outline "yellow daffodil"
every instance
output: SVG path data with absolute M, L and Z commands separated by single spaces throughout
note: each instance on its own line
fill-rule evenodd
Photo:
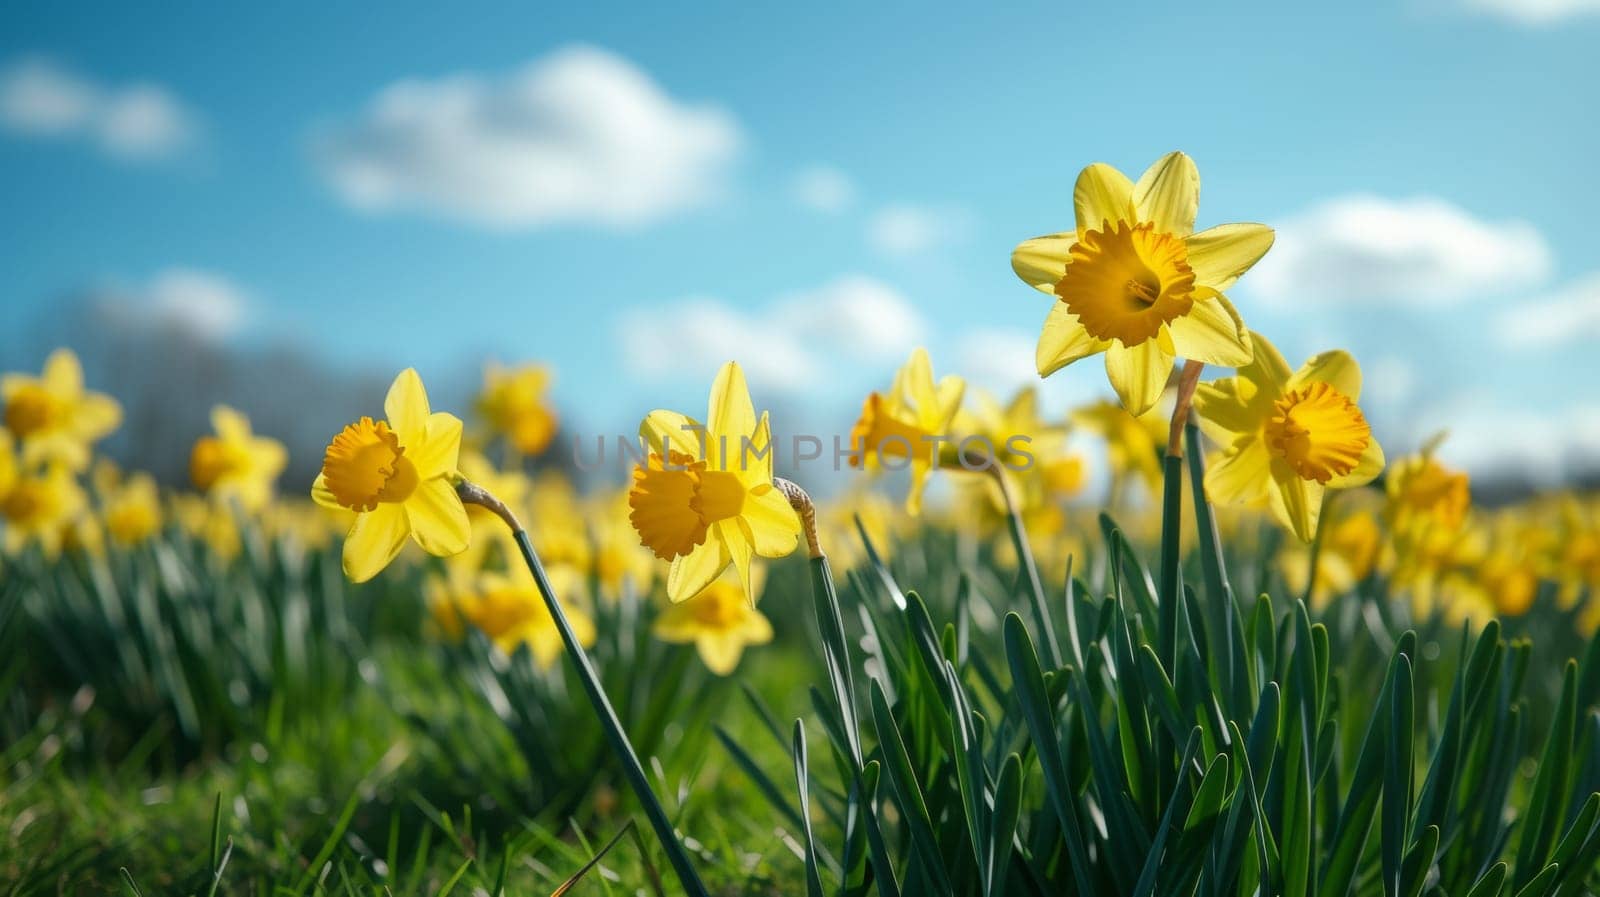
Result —
M 1403 458 L 1392 466 L 1385 483 L 1388 500 L 1387 513 L 1391 526 L 1398 531 L 1408 531 L 1415 527 L 1435 528 L 1454 531 L 1463 525 L 1470 507 L 1470 483 L 1467 473 L 1448 468 L 1436 460 L 1435 453 L 1440 440 L 1437 436 L 1417 454 Z
M 731 563 L 737 571 L 746 596 L 750 595 L 751 557 L 781 557 L 794 551 L 801 532 L 799 519 L 772 479 L 772 445 L 767 414 L 756 417 L 741 368 L 731 361 L 721 368 L 711 390 L 706 425 L 665 409 L 649 413 L 639 431 L 649 456 L 635 469 L 629 495 L 630 519 L 643 544 L 662 559 L 672 561 L 666 588 L 673 602 L 687 600 L 700 592 Z
M 4 547 L 7 554 L 15 554 L 31 544 L 37 544 L 46 557 L 53 558 L 59 554 L 68 528 L 87 507 L 87 499 L 77 480 L 64 463 L 57 462 L 38 469 L 21 471 L 12 480 L 10 486 L 0 498 L 0 516 L 4 522 Z
M 76 355 L 70 349 L 60 348 L 49 356 L 39 377 L 21 374 L 7 374 L 0 378 L 0 396 L 4 402 L 4 425 L 21 445 L 23 461 L 29 465 L 53 460 L 65 463 L 71 470 L 83 470 L 88 464 L 91 445 L 115 430 L 121 422 L 121 406 L 108 396 L 84 389 L 82 368 Z
M 101 495 L 101 516 L 106 530 L 113 542 L 123 547 L 132 547 L 142 544 L 160 531 L 163 517 L 159 491 L 154 480 L 147 473 L 139 472 L 126 477 Z
M 652 632 L 657 638 L 670 643 L 694 645 L 702 661 L 711 672 L 723 676 L 731 674 L 738 664 L 746 647 L 771 642 L 774 632 L 768 619 L 755 608 L 754 601 L 746 601 L 738 579 L 724 574 L 687 601 L 666 607 L 653 623 Z M 758 597 L 763 584 L 760 570 L 751 577 L 754 588 L 752 598 Z
M 1057 297 L 1043 327 L 1036 353 L 1037 371 L 1044 377 L 1077 360 L 1103 351 L 1108 378 L 1126 408 L 1138 416 L 1156 403 L 1178 358 L 1231 367 L 1246 365 L 1252 356 L 1250 335 L 1223 292 L 1265 254 L 1273 242 L 1273 230 L 1261 224 L 1227 224 L 1194 233 L 1201 180 L 1192 159 L 1176 151 L 1155 162 L 1135 184 L 1119 170 L 1099 162 L 1081 171 L 1074 190 L 1076 230 L 1027 240 L 1012 252 L 1012 269 L 1030 286 Z
M 454 486 L 462 432 L 462 421 L 449 413 L 431 411 L 422 380 L 414 370 L 408 368 L 397 376 L 386 397 L 384 421 L 364 417 L 337 433 L 326 450 L 323 467 L 312 488 L 312 497 L 322 506 L 356 511 L 356 518 L 344 541 L 343 572 L 357 583 L 372 578 L 393 560 L 409 538 L 430 554 L 447 557 L 468 548 L 471 522 Z
M 911 484 L 906 503 L 907 512 L 920 514 L 922 497 L 929 475 L 940 462 L 941 447 L 952 454 L 955 447 L 948 443 L 951 425 L 960 407 L 966 383 L 959 377 L 949 374 L 935 383 L 927 351 L 919 347 L 896 374 L 889 393 L 872 392 L 865 400 L 861 414 L 850 434 L 850 465 L 869 470 L 880 468 L 898 469 L 909 464 Z M 899 458 L 897 463 L 885 458 Z
M 492 364 L 485 371 L 484 386 L 478 400 L 478 410 L 493 432 L 506 438 L 510 446 L 523 455 L 538 455 L 546 449 L 556 433 L 559 418 L 546 399 L 552 378 L 548 369 L 539 365 L 508 367 Z
M 1198 387 L 1193 406 L 1207 435 L 1223 447 L 1219 458 L 1210 463 L 1205 480 L 1206 493 L 1216 503 L 1268 504 L 1275 518 L 1304 541 L 1311 541 L 1316 531 L 1325 489 L 1348 489 L 1368 483 L 1384 469 L 1383 453 L 1358 405 L 1362 377 L 1354 358 L 1342 351 L 1325 352 L 1313 357 L 1299 371 L 1291 373 L 1281 355 L 1265 338 L 1255 334 L 1255 359 L 1235 376 Z
M 437 579 L 433 582 L 430 605 L 436 623 L 446 634 L 459 635 L 464 621 L 485 633 L 495 645 L 508 654 L 514 653 L 518 646 L 526 643 L 537 666 L 544 671 L 550 669 L 560 656 L 564 647 L 557 627 L 530 573 L 521 567 L 508 574 L 484 573 L 472 588 L 464 592 L 454 592 Z M 577 608 L 563 601 L 563 610 L 582 647 L 592 647 L 596 637 L 596 629 L 591 617 Z M 572 594 L 571 584 L 551 570 L 552 582 L 560 594 Z
M 287 464 L 287 452 L 282 442 L 253 434 L 249 418 L 224 404 L 212 408 L 211 419 L 215 435 L 204 435 L 196 441 L 191 454 L 191 477 L 195 487 L 217 499 L 236 501 L 247 511 L 255 512 L 265 507 L 271 499 L 275 481 Z

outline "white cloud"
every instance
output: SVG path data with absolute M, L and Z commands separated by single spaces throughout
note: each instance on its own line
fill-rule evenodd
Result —
M 1409 435 L 1411 444 L 1419 444 L 1440 430 L 1449 433 L 1439 451 L 1441 460 L 1481 476 L 1505 474 L 1554 486 L 1573 474 L 1592 469 L 1600 459 L 1600 404 L 1571 405 L 1557 411 L 1543 412 L 1507 406 L 1483 395 L 1466 395 L 1439 404 L 1432 413 L 1424 416 Z
M 791 189 L 795 201 L 805 208 L 824 213 L 837 213 L 848 209 L 856 199 L 855 186 L 849 177 L 838 169 L 826 166 L 814 166 L 801 171 L 794 179 Z
M 1524 26 L 1548 26 L 1570 19 L 1600 13 L 1600 0 L 1464 0 L 1464 6 L 1471 11 L 1503 18 Z
M 1512 304 L 1496 321 L 1495 332 L 1503 345 L 1513 348 L 1550 347 L 1600 340 L 1600 271 L 1569 284 L 1550 295 Z
M 868 240 L 875 249 L 887 255 L 902 256 L 918 254 L 958 240 L 968 229 L 968 216 L 960 210 L 906 205 L 888 206 L 875 213 L 868 225 Z
M 392 84 L 377 95 L 359 119 L 334 128 L 315 141 L 314 154 L 323 173 L 345 202 L 367 211 L 421 210 L 488 227 L 508 229 L 581 222 L 619 228 L 644 225 L 713 199 L 721 192 L 743 138 L 731 115 L 713 106 L 683 104 L 667 94 L 648 74 L 616 54 L 592 47 L 574 46 L 557 51 L 499 78 L 466 73 L 434 80 L 411 79 Z
M 815 289 L 784 295 L 768 308 L 750 311 L 712 298 L 696 298 L 652 310 L 631 312 L 621 321 L 619 335 L 625 362 L 634 375 L 646 378 L 666 377 L 706 378 L 727 360 L 738 360 L 751 381 L 767 389 L 797 393 L 811 389 L 826 372 L 837 365 L 870 365 L 900 362 L 923 337 L 927 327 L 913 305 L 892 287 L 870 278 L 850 274 Z
M 42 138 L 80 138 L 92 140 L 110 155 L 125 159 L 144 160 L 164 158 L 179 153 L 193 143 L 199 131 L 197 119 L 178 98 L 164 88 L 150 84 L 104 85 L 46 59 L 36 58 L 17 62 L 0 74 L 0 127 L 21 135 Z
M 1399 356 L 1387 355 L 1376 359 L 1363 368 L 1363 404 L 1369 401 L 1378 406 L 1398 406 L 1410 399 L 1414 394 L 1418 379 L 1418 373 L 1412 361 Z M 1334 340 L 1330 344 L 1345 344 Z
M 114 284 L 96 289 L 92 295 L 98 312 L 114 325 L 134 329 L 176 330 L 208 342 L 221 342 L 237 334 L 249 316 L 251 300 L 242 288 L 221 275 L 188 268 L 170 268 L 157 273 L 145 285 Z
M 834 349 L 853 360 L 869 363 L 901 360 L 924 339 L 925 325 L 915 307 L 895 289 L 875 279 L 858 275 L 847 275 L 816 289 L 788 296 L 781 300 L 771 317 L 777 325 L 810 343 Z
M 1275 246 L 1243 280 L 1249 290 L 1266 301 L 1288 307 L 1311 303 L 1395 302 L 1422 305 L 1444 305 L 1486 294 L 1536 287 L 1549 276 L 1553 256 L 1544 238 L 1526 221 L 1484 221 L 1443 200 L 1427 197 L 1402 200 L 1353 195 L 1324 202 L 1280 225 Z

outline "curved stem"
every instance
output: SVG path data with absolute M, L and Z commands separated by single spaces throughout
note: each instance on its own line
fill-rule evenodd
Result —
M 1027 580 L 1035 623 L 1041 634 L 1049 661 L 1055 670 L 1064 666 L 1063 655 L 1053 627 L 1042 582 L 1020 510 L 1010 483 L 1005 475 L 1003 467 L 991 454 L 966 453 L 961 459 L 961 467 L 967 471 L 988 473 L 996 485 L 1004 505 L 1007 523 L 1018 562 Z
M 708 891 L 699 878 L 663 807 L 651 788 L 646 773 L 601 685 L 598 677 L 569 622 L 527 534 L 510 508 L 482 487 L 462 479 L 456 484 L 457 493 L 463 502 L 484 507 L 496 515 L 511 529 L 523 559 L 536 584 L 576 671 L 581 685 L 628 780 L 686 893 L 692 897 L 709 897 Z

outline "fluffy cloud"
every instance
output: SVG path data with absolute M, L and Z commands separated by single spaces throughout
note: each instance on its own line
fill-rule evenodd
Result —
M 836 213 L 846 210 L 854 203 L 856 196 L 855 186 L 849 177 L 840 170 L 825 166 L 815 166 L 801 171 L 795 178 L 791 186 L 791 191 L 795 201 L 805 208 L 824 213 Z
M 1552 347 L 1600 340 L 1600 273 L 1592 273 L 1550 295 L 1517 303 L 1504 312 L 1496 322 L 1495 333 L 1503 345 L 1512 348 Z
M 109 85 L 99 83 L 44 58 L 19 61 L 0 74 L 0 126 L 14 133 L 39 138 L 77 138 L 91 140 L 109 154 L 123 159 L 144 160 L 172 157 L 193 143 L 199 131 L 196 117 L 169 91 L 151 84 Z
M 1443 200 L 1428 198 L 1397 200 L 1368 196 L 1354 196 L 1329 200 L 1280 225 L 1275 246 L 1242 283 L 1262 300 L 1288 307 L 1307 303 L 1396 302 L 1423 305 L 1444 305 L 1480 295 L 1536 287 L 1550 275 L 1552 253 L 1543 237 L 1525 221 L 1484 221 Z
M 1411 444 L 1419 444 L 1433 434 L 1445 430 L 1449 435 L 1439 450 L 1441 459 L 1479 476 L 1508 475 L 1518 479 L 1553 485 L 1574 474 L 1593 470 L 1600 459 L 1600 404 L 1575 404 L 1550 413 L 1508 406 L 1487 396 L 1468 395 L 1438 403 L 1431 413 L 1423 416 L 1411 434 Z
M 1590 15 L 1600 14 L 1600 0 L 1464 0 L 1465 7 L 1471 11 L 1503 18 L 1524 26 L 1548 26 L 1570 19 Z
M 159 272 L 144 284 L 115 284 L 94 289 L 90 294 L 95 309 L 107 323 L 122 329 L 176 331 L 206 342 L 221 342 L 237 334 L 248 317 L 251 304 L 248 294 L 229 279 L 213 273 L 187 268 L 171 268 Z
M 961 210 L 903 205 L 885 207 L 875 213 L 868 224 L 868 240 L 873 247 L 886 255 L 903 256 L 919 254 L 960 239 L 969 228 L 967 215 Z
M 719 194 L 741 143 L 741 132 L 729 114 L 713 106 L 685 105 L 667 94 L 649 75 L 618 55 L 596 48 L 577 46 L 559 50 L 505 76 L 458 75 L 435 80 L 408 79 L 383 89 L 359 118 L 329 130 L 315 141 L 314 154 L 322 172 L 344 201 L 366 211 L 422 210 L 491 228 L 510 229 L 564 223 L 582 223 L 621 228 L 640 226 L 706 202 Z
M 764 310 L 750 311 L 713 299 L 699 298 L 652 310 L 632 313 L 622 321 L 619 336 L 625 362 L 632 373 L 643 378 L 670 376 L 706 378 L 725 361 L 738 360 L 751 381 L 769 389 L 793 392 L 809 390 L 834 364 L 877 365 L 899 363 L 923 337 L 927 328 L 914 306 L 892 287 L 864 276 L 845 276 L 813 290 L 788 294 Z

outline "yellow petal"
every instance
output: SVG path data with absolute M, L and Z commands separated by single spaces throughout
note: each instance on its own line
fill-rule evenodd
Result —
M 1271 467 L 1272 488 L 1268 490 L 1271 507 L 1275 517 L 1305 543 L 1312 541 L 1318 524 L 1324 491 L 1324 487 L 1315 481 L 1302 479 L 1281 460 L 1273 460 Z
M 1048 376 L 1076 360 L 1106 350 L 1109 344 L 1090 335 L 1064 302 L 1056 301 L 1052 305 L 1042 330 L 1036 350 L 1036 368 L 1041 377 Z
M 1090 230 L 1104 229 L 1107 222 L 1135 221 L 1132 183 L 1122 172 L 1104 163 L 1095 163 L 1084 168 L 1077 178 L 1074 190 L 1074 204 L 1078 237 Z
M 919 412 L 925 412 L 936 407 L 937 403 L 930 358 L 924 348 L 918 347 L 912 353 L 903 371 L 904 375 L 903 386 L 913 404 Z
M 1291 377 L 1291 372 L 1281 354 L 1269 340 L 1258 332 L 1251 331 L 1252 352 L 1253 356 L 1250 364 L 1238 371 L 1260 387 L 1263 393 L 1272 395 L 1270 401 L 1274 401 L 1286 389 L 1286 385 Z
M 1219 293 L 1209 298 L 1196 298 L 1189 312 L 1171 321 L 1169 326 L 1177 356 L 1187 359 L 1225 367 L 1240 367 L 1248 364 L 1252 358 L 1250 334 L 1230 302 Z
M 731 470 L 736 468 L 742 440 L 752 436 L 757 421 L 744 375 L 737 362 L 727 362 L 720 370 L 713 384 L 709 402 L 707 423 L 711 439 L 707 452 L 707 460 L 713 469 Z
M 1140 222 L 1153 222 L 1158 230 L 1181 236 L 1187 236 L 1192 232 L 1199 201 L 1200 180 L 1196 166 L 1188 156 L 1180 152 L 1172 152 L 1158 160 L 1145 171 L 1134 189 L 1133 199 Z
M 704 634 L 695 639 L 697 651 L 708 670 L 717 675 L 725 676 L 733 672 L 737 666 L 744 649 L 742 641 L 728 634 Z
M 42 374 L 43 384 L 47 390 L 59 396 L 75 396 L 83 391 L 83 375 L 81 365 L 75 353 L 71 349 L 61 348 L 52 352 L 46 360 Z
M 1192 416 L 1206 435 L 1219 445 L 1230 446 L 1241 436 L 1258 434 L 1264 421 L 1263 413 L 1271 404 L 1255 401 L 1258 386 L 1240 375 L 1200 384 L 1196 389 L 1191 406 Z
M 704 425 L 680 413 L 667 410 L 656 410 L 649 413 L 640 424 L 640 437 L 646 444 L 644 450 L 648 453 L 664 454 L 663 449 L 664 444 L 669 451 L 676 451 L 698 460 L 703 458 L 703 443 L 706 437 Z
M 409 534 L 409 526 L 406 512 L 398 503 L 380 503 L 376 509 L 359 515 L 346 537 L 343 549 L 343 568 L 347 577 L 355 582 L 365 582 L 385 568 L 399 553 Z
M 122 410 L 120 404 L 109 396 L 91 393 L 83 396 L 76 407 L 73 426 L 78 436 L 88 439 L 97 439 L 113 432 L 120 425 L 122 418 Z
M 660 611 L 651 627 L 651 632 L 654 637 L 669 643 L 680 644 L 694 641 L 704 628 L 698 619 L 698 609 L 694 600 L 669 605 Z
M 740 515 L 754 553 L 763 557 L 781 557 L 792 553 L 797 546 L 801 531 L 799 519 L 782 491 L 769 483 L 747 493 Z
M 935 408 L 930 416 L 931 432 L 943 433 L 958 413 L 965 392 L 966 384 L 964 378 L 952 374 L 941 378 L 936 389 Z
M 754 607 L 756 599 L 752 584 L 751 568 L 753 547 L 736 519 L 729 519 L 716 522 L 715 528 L 722 543 L 739 578 L 741 589 L 750 607 Z
M 768 644 L 774 638 L 774 632 L 770 621 L 757 610 L 751 609 L 745 617 L 740 628 L 740 632 L 747 645 Z
M 1258 438 L 1248 437 L 1235 443 L 1224 452 L 1209 458 L 1205 479 L 1206 494 L 1214 504 L 1255 504 L 1265 497 L 1266 490 L 1271 481 L 1270 456 L 1264 444 Z
M 729 450 L 740 478 L 748 488 L 770 487 L 772 479 L 773 450 L 768 413 L 762 412 L 753 434 L 748 436 L 748 445 L 730 446 Z
M 413 368 L 407 368 L 397 375 L 385 399 L 385 414 L 388 423 L 398 436 L 402 447 L 415 443 L 423 433 L 430 415 L 430 406 L 421 378 Z
M 210 416 L 214 432 L 225 441 L 246 442 L 253 437 L 250 423 L 247 417 L 235 409 L 220 404 L 213 407 Z
M 311 496 L 316 504 L 332 510 L 346 510 L 344 506 L 340 504 L 326 484 L 325 475 L 319 473 L 314 482 L 311 491 Z
M 1174 358 L 1160 347 L 1156 340 L 1147 340 L 1131 348 L 1123 346 L 1120 342 L 1113 342 L 1106 351 L 1106 370 L 1108 378 L 1126 410 L 1136 416 L 1144 414 L 1157 403 L 1172 372 Z
M 438 412 L 428 416 L 419 442 L 413 444 L 401 443 L 405 451 L 405 457 L 409 459 L 422 479 L 453 475 L 457 472 L 463 425 L 460 419 L 446 412 Z
M 932 467 L 930 460 L 914 456 L 910 465 L 910 485 L 905 506 L 907 513 L 913 516 L 920 515 L 922 503 L 922 496 L 931 473 Z
M 1332 477 L 1326 485 L 1330 488 L 1351 488 L 1364 485 L 1372 481 L 1382 472 L 1386 462 L 1382 448 L 1375 438 L 1371 438 L 1356 465 L 1348 474 Z
M 1216 226 L 1191 235 L 1186 239 L 1188 263 L 1195 274 L 1197 285 L 1220 291 L 1228 289 L 1239 277 L 1253 266 L 1272 246 L 1275 238 L 1273 230 L 1265 225 L 1250 223 L 1235 223 Z
M 1358 363 L 1350 354 L 1342 350 L 1332 350 L 1315 355 L 1293 375 L 1288 384 L 1287 389 L 1297 389 L 1314 382 L 1325 382 L 1353 401 L 1359 401 L 1362 388 L 1362 378 Z
M 1018 245 L 1011 255 L 1011 263 L 1014 271 L 1025 283 L 1047 294 L 1054 295 L 1055 287 L 1064 275 L 1070 249 L 1077 241 L 1077 232 L 1066 232 L 1033 238 Z
M 420 482 L 414 492 L 402 503 L 410 524 L 412 536 L 425 551 L 436 556 L 450 556 L 466 550 L 470 541 L 471 529 L 470 521 L 464 506 L 453 486 L 447 479 L 440 477 Z
M 720 538 L 709 536 L 689 554 L 676 557 L 671 564 L 667 580 L 667 588 L 670 601 L 681 602 L 693 597 L 709 585 L 730 562 L 729 552 Z

